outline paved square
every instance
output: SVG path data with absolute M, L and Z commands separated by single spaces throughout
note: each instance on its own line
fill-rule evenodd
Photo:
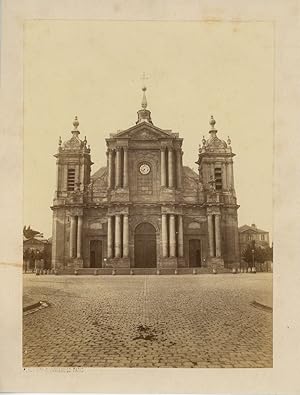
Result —
M 272 311 L 251 305 L 254 300 L 269 304 L 272 297 L 272 275 L 268 273 L 244 274 L 164 276 L 37 276 L 30 274 L 24 275 L 24 299 L 47 301 L 51 306 L 23 316 L 23 367 L 39 366 L 44 367 L 183 367 L 195 368 L 231 367 L 272 367 Z

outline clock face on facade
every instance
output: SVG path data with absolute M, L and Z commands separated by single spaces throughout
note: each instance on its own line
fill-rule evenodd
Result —
M 141 174 L 146 175 L 150 173 L 150 166 L 147 164 L 141 164 L 139 168 L 139 170 Z

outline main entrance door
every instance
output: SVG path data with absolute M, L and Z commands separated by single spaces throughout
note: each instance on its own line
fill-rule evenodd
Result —
M 156 232 L 154 227 L 149 223 L 142 223 L 138 225 L 135 231 L 134 249 L 135 261 L 135 267 L 144 268 L 152 268 L 157 266 L 156 257 Z
M 90 267 L 93 268 L 101 268 L 102 266 L 102 241 L 100 240 L 91 240 L 90 243 Z
M 189 266 L 192 267 L 201 267 L 201 247 L 200 240 L 198 239 L 193 239 L 189 240 Z

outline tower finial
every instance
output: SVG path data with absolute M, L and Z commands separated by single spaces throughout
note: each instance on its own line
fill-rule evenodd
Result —
M 209 132 L 212 138 L 215 137 L 216 137 L 217 130 L 215 128 L 216 121 L 215 120 L 212 114 L 210 120 L 210 122 L 209 123 L 211 127 Z
M 212 128 L 211 130 L 215 130 L 215 127 L 214 127 L 216 123 L 215 119 L 214 118 L 212 114 L 211 117 L 210 122 L 209 122 Z
M 146 95 L 145 93 L 147 89 L 145 85 L 142 89 L 143 93 L 142 103 L 141 105 L 143 109 L 146 109 L 147 107 L 147 102 Z
M 76 115 L 73 122 L 74 129 L 73 127 L 72 134 L 77 136 L 77 138 L 80 133 L 78 129 L 79 123 L 78 118 Z
M 141 109 L 137 111 L 138 115 L 138 119 L 136 123 L 137 124 L 143 122 L 148 122 L 152 124 L 151 115 L 151 113 L 147 108 L 148 103 L 147 105 L 146 91 L 147 89 L 145 84 L 145 80 L 149 78 L 147 77 L 146 76 L 144 72 L 142 76 L 143 83 L 142 92 L 143 90 L 143 95 L 141 105 Z
M 75 118 L 73 122 L 73 125 L 75 129 L 76 131 L 79 125 L 78 117 L 76 115 Z

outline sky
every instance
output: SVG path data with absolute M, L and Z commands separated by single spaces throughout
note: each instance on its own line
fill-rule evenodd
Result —
M 127 22 L 35 20 L 24 23 L 24 223 L 50 237 L 52 230 L 52 212 L 50 208 L 54 195 L 56 180 L 56 167 L 54 155 L 57 151 L 59 135 L 65 141 L 70 138 L 74 116 L 78 116 L 82 140 L 86 136 L 91 148 L 94 172 L 100 167 L 106 165 L 106 151 L 105 140 L 109 133 L 127 129 L 135 124 L 142 97 L 142 73 L 146 74 L 148 108 L 152 113 L 152 122 L 161 129 L 171 129 L 183 138 L 184 164 L 197 171 L 198 148 L 203 136 L 208 137 L 210 115 L 214 115 L 219 138 L 226 140 L 230 136 L 234 154 L 234 176 L 239 208 L 239 226 L 254 223 L 260 228 L 272 232 L 272 181 L 274 108 L 273 104 L 274 88 L 274 68 L 273 25 L 267 22 Z

